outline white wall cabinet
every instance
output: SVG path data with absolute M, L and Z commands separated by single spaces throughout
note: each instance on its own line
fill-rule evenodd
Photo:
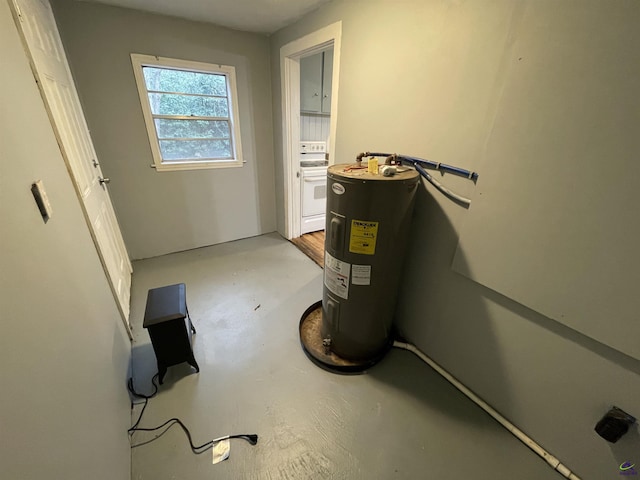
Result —
M 331 99 L 333 56 L 333 49 L 331 49 L 311 56 L 302 58 L 300 62 L 300 74 L 301 96 L 300 103 L 302 112 L 330 114 L 331 110 Z

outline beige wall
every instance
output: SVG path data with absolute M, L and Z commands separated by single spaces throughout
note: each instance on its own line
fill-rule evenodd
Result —
M 124 480 L 130 478 L 130 451 L 127 430 L 130 425 L 130 406 L 126 383 L 130 352 L 130 344 L 87 227 L 7 4 L 0 1 L 0 55 L 4 66 L 0 77 L 0 272 L 0 477 L 7 479 Z M 43 181 L 53 209 L 53 217 L 44 224 L 30 191 L 31 182 L 39 179 Z
M 54 0 L 53 6 L 61 34 L 103 171 L 112 181 L 109 188 L 129 252 L 135 260 L 271 232 L 275 229 L 275 210 L 269 46 L 267 37 L 218 27 L 212 25 L 97 4 L 65 0 Z M 174 58 L 236 66 L 243 156 L 248 162 L 241 168 L 169 172 L 157 172 L 150 167 L 153 161 L 129 57 L 130 53 L 150 54 Z
M 607 18 L 615 32 L 614 19 L 639 22 L 637 2 L 616 2 L 614 11 L 610 1 L 564 2 L 561 10 L 557 0 L 459 2 L 442 0 L 393 2 L 386 0 L 336 0 L 271 37 L 275 157 L 282 158 L 280 70 L 280 48 L 289 42 L 336 21 L 342 20 L 342 43 L 336 143 L 336 163 L 350 162 L 361 151 L 390 151 L 419 156 L 484 172 L 492 158 L 483 158 L 503 89 L 510 87 L 506 65 L 512 45 L 519 38 L 520 24 L 526 10 L 533 10 L 541 21 L 563 13 L 587 19 Z M 402 333 L 585 479 L 617 478 L 619 464 L 627 460 L 640 462 L 640 436 L 636 427 L 616 445 L 609 444 L 592 432 L 594 425 L 613 403 L 640 417 L 640 362 L 627 356 L 465 278 L 450 270 L 460 231 L 469 213 L 427 185 L 418 194 L 409 259 L 397 314 Z M 441 180 L 461 195 L 474 196 L 476 186 L 467 180 L 447 175 Z M 284 221 L 282 164 L 276 161 L 278 228 L 282 232 Z M 556 35 L 540 35 L 535 49 L 552 51 L 556 46 L 549 39 Z M 536 112 L 508 110 L 510 123 L 516 124 Z M 614 195 L 601 199 L 613 207 L 622 200 Z M 584 66 L 591 62 L 589 52 L 579 52 Z M 545 80 L 550 72 L 537 70 L 534 74 Z M 511 157 L 513 162 L 521 161 L 517 152 Z M 586 107 L 586 115 L 597 114 Z

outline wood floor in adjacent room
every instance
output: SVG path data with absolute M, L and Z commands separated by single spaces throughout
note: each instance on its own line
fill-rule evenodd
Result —
M 324 265 L 324 250 L 325 232 L 323 230 L 301 235 L 303 236 L 295 238 L 291 240 L 301 251 L 322 268 Z
M 135 262 L 130 315 L 134 336 L 132 363 L 135 387 L 142 392 L 151 393 L 151 379 L 156 371 L 155 357 L 147 332 L 142 326 L 148 289 L 185 282 L 189 313 L 197 331 L 193 337 L 194 353 L 201 370 L 198 374 L 187 363 L 170 367 L 156 396 L 150 399 L 139 427 L 155 427 L 176 416 L 190 429 L 195 444 L 199 445 L 225 435 L 258 433 L 259 443 L 253 447 L 241 439 L 232 439 L 229 460 L 213 465 L 211 450 L 194 456 L 183 431 L 177 425 L 153 441 L 161 432 L 135 432 L 131 443 L 142 445 L 132 449 L 132 479 L 139 480 L 326 480 L 380 480 L 395 479 L 458 480 L 559 480 L 560 475 L 424 363 L 407 351 L 393 350 L 378 364 L 362 375 L 335 375 L 319 368 L 304 355 L 298 336 L 299 320 L 306 309 L 322 298 L 323 272 L 291 243 L 275 233 Z M 132 423 L 140 412 L 140 404 L 132 411 Z

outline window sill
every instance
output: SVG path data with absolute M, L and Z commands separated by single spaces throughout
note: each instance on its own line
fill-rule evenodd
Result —
M 152 164 L 151 167 L 156 169 L 156 171 L 169 171 L 192 170 L 214 169 L 243 167 L 246 162 L 242 161 L 233 161 L 223 162 L 217 161 L 215 162 L 164 162 L 160 164 Z

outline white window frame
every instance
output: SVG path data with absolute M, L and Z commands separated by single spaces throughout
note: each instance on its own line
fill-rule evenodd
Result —
M 132 53 L 131 58 L 140 101 L 154 161 L 154 165 L 157 171 L 169 171 L 236 167 L 241 167 L 244 163 L 242 153 L 235 68 L 231 66 L 190 61 Z M 216 74 L 225 76 L 227 81 L 227 96 L 229 103 L 229 114 L 232 156 L 228 159 L 206 159 L 190 161 L 181 160 L 179 161 L 163 160 L 159 144 L 154 118 L 152 113 L 142 68 L 147 66 Z

